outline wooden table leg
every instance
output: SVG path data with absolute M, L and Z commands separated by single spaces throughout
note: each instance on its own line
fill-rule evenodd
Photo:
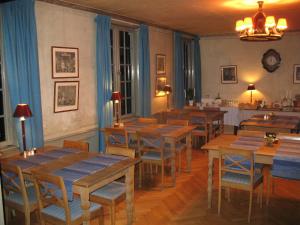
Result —
M 176 140 L 172 139 L 170 145 L 171 143 L 171 150 L 172 154 L 171 163 L 171 171 L 172 181 L 174 188 L 176 185 L 176 164 L 175 166 L 176 155 L 175 150 L 176 152 L 175 147 L 175 141 Z
M 90 214 L 89 207 L 90 209 L 89 195 L 89 191 L 86 189 L 82 189 L 81 193 L 80 191 L 81 203 L 81 207 L 83 211 L 83 225 L 90 225 Z
M 131 166 L 128 170 L 125 175 L 126 193 L 126 198 L 127 216 L 127 223 L 128 225 L 132 225 L 133 224 L 134 214 L 134 166 Z
M 186 171 L 189 172 L 191 172 L 191 168 L 192 152 L 192 146 L 191 148 L 192 143 L 191 132 L 187 135 L 186 139 L 187 145 L 186 157 L 187 161 L 187 167 Z
M 213 176 L 213 155 L 211 151 L 209 149 L 208 165 L 208 208 L 212 208 L 212 190 L 213 180 L 212 182 Z

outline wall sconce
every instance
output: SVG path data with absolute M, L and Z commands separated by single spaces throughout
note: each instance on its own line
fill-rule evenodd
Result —
M 166 93 L 167 97 L 167 110 L 169 110 L 169 96 L 171 92 L 172 94 L 172 89 L 170 85 L 168 84 L 164 86 L 163 91 Z
M 115 124 L 115 126 L 119 126 L 119 122 L 120 114 L 119 116 L 120 110 L 120 108 L 119 110 L 121 103 L 121 101 L 120 103 L 122 96 L 121 98 L 121 93 L 118 91 L 114 92 L 113 92 L 111 97 L 111 101 L 112 100 L 114 104 L 114 108 L 117 121 Z
M 19 118 L 19 119 L 21 122 L 22 133 L 23 147 L 23 151 L 26 151 L 26 140 L 25 125 L 25 121 L 27 117 L 32 117 L 32 113 L 28 104 L 18 104 L 13 115 L 14 117 Z
M 249 84 L 247 90 L 251 91 L 250 96 L 250 102 L 252 105 L 252 91 L 256 90 L 255 87 L 255 85 L 253 84 Z

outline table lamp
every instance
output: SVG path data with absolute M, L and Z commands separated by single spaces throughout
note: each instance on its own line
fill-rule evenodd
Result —
M 25 121 L 27 117 L 32 117 L 32 113 L 28 104 L 18 104 L 13 115 L 14 117 L 19 118 L 20 122 L 21 120 L 22 133 L 23 147 L 23 151 L 26 151 L 26 140 L 25 125 Z
M 169 96 L 171 92 L 172 94 L 172 89 L 170 85 L 168 84 L 164 86 L 163 91 L 166 93 L 167 97 L 167 110 L 169 110 Z
M 119 104 L 121 100 L 122 96 L 121 98 L 121 93 L 118 91 L 114 92 L 113 92 L 111 97 L 111 101 L 112 100 L 114 104 L 114 108 L 117 121 L 115 124 L 117 126 L 119 126 L 119 112 L 120 112 L 119 108 Z
M 250 102 L 252 105 L 252 91 L 257 89 L 255 89 L 255 85 L 254 84 L 249 84 L 247 90 L 250 90 L 251 91 L 250 98 Z

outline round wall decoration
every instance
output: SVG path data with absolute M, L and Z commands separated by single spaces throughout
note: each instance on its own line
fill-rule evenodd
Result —
M 261 61 L 264 68 L 269 72 L 273 72 L 278 68 L 279 68 L 281 62 L 281 58 L 279 53 L 275 50 L 274 49 L 270 49 L 266 52 L 265 52 L 263 56 Z

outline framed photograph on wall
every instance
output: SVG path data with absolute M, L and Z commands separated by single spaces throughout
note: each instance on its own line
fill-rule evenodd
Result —
M 58 47 L 52 46 L 52 78 L 78 78 L 79 76 L 79 56 L 78 54 L 80 49 L 76 48 L 62 47 Z
M 295 84 L 300 84 L 300 64 L 296 65 L 294 65 L 294 79 L 293 79 Z
M 167 78 L 165 77 L 157 77 L 156 79 L 156 83 L 155 96 L 158 97 L 165 96 L 166 93 L 163 90 L 166 84 Z
M 166 55 L 158 54 L 156 56 L 156 71 L 157 75 L 165 75 L 166 73 Z
M 54 112 L 56 113 L 70 111 L 78 110 L 79 102 L 79 81 L 57 81 L 55 82 L 54 93 Z
M 237 74 L 237 66 L 235 65 L 229 65 L 227 66 L 221 66 L 221 83 L 226 84 L 233 84 L 238 83 Z

